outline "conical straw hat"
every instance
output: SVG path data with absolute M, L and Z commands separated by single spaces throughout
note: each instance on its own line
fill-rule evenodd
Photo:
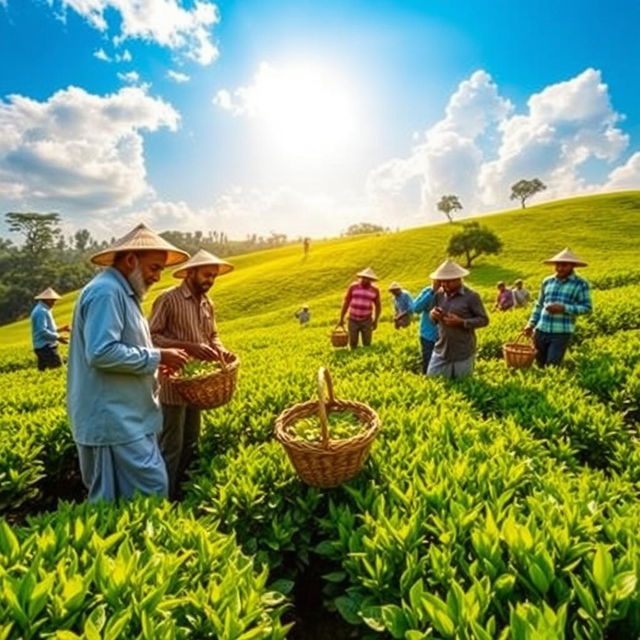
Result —
M 453 280 L 467 276 L 470 272 L 451 260 L 445 260 L 436 270 L 430 274 L 430 278 L 434 280 Z
M 586 267 L 588 263 L 586 263 L 580 259 L 567 247 L 557 254 L 551 258 L 543 261 L 546 264 L 551 264 L 561 262 L 572 263 L 578 266 L 582 266 Z
M 189 258 L 189 254 L 179 249 L 167 241 L 148 227 L 142 222 L 130 232 L 121 238 L 109 247 L 91 256 L 91 262 L 100 266 L 112 266 L 116 253 L 132 251 L 164 251 L 168 254 L 165 266 L 171 266 L 179 264 L 183 262 Z
M 39 300 L 57 300 L 61 298 L 61 297 L 53 288 L 49 287 L 33 298 Z
M 223 275 L 233 270 L 234 266 L 211 253 L 203 249 L 200 249 L 186 262 L 181 265 L 179 269 L 174 272 L 173 276 L 177 278 L 186 278 L 188 269 L 195 268 L 203 266 L 216 265 L 218 266 L 218 275 Z
M 367 268 L 362 271 L 357 273 L 357 276 L 367 278 L 371 280 L 377 281 L 379 279 L 378 278 L 375 273 L 371 268 Z
M 391 283 L 388 288 L 389 291 L 397 290 L 401 290 L 402 287 L 401 286 L 398 282 L 395 281 Z

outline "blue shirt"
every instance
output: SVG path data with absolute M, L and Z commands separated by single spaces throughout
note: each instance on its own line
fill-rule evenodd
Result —
M 422 313 L 420 323 L 420 336 L 425 339 L 435 342 L 438 338 L 438 327 L 431 319 L 429 311 L 433 308 L 435 299 L 435 293 L 432 287 L 428 286 L 421 291 L 417 298 L 413 301 L 412 308 L 413 313 Z
M 401 314 L 407 312 L 412 313 L 412 309 L 413 301 L 411 295 L 405 290 L 401 290 L 401 292 L 398 296 L 394 296 L 394 301 L 395 311 L 396 315 Z
M 59 335 L 57 329 L 50 307 L 42 301 L 38 301 L 31 313 L 32 340 L 34 349 L 39 349 L 48 346 L 52 347 L 57 345 Z
M 574 273 L 562 281 L 554 275 L 544 278 L 537 301 L 532 311 L 528 324 L 540 331 L 550 333 L 574 333 L 576 316 L 590 313 L 592 309 L 590 286 L 588 281 Z M 546 310 L 546 306 L 552 303 L 559 303 L 564 305 L 564 313 L 551 314 Z
M 67 404 L 74 440 L 79 444 L 88 446 L 122 444 L 128 443 L 160 430 L 162 422 L 156 373 L 160 359 L 160 350 L 153 347 L 148 325 L 134 291 L 124 276 L 114 268 L 109 268 L 94 277 L 82 291 L 74 310 L 68 362 L 67 389 Z

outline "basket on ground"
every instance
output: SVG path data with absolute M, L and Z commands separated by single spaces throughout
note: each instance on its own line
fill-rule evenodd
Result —
M 240 360 L 234 353 L 225 359 L 219 361 L 221 368 L 220 370 L 194 377 L 182 378 L 178 375 L 171 378 L 172 384 L 188 404 L 203 409 L 212 409 L 224 405 L 230 401 L 235 391 L 237 384 L 237 376 Z
M 514 368 L 527 368 L 531 366 L 535 359 L 537 353 L 536 349 L 530 341 L 524 334 L 520 334 L 515 341 L 503 344 L 503 354 L 507 366 Z
M 330 334 L 331 342 L 334 347 L 343 347 L 347 346 L 349 338 L 348 332 L 341 325 L 337 325 Z
M 301 479 L 310 485 L 322 488 L 335 487 L 352 478 L 357 474 L 367 459 L 372 442 L 381 427 L 377 413 L 367 405 L 359 402 L 335 399 L 332 382 L 328 370 L 320 368 L 318 374 L 318 399 L 294 405 L 280 414 L 276 420 L 274 431 L 275 438 L 283 445 L 293 466 Z M 328 428 L 327 412 L 349 412 L 356 416 L 362 427 L 358 433 L 350 438 L 339 440 L 331 440 Z M 321 442 L 308 442 L 296 439 L 292 427 L 299 420 L 317 415 L 320 421 L 322 437 Z M 324 397 L 324 383 L 328 391 L 328 401 Z

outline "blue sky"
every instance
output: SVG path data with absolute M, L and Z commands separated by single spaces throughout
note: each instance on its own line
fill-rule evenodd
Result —
M 413 226 L 439 220 L 435 204 L 445 192 L 460 195 L 466 215 L 510 207 L 509 185 L 521 178 L 540 177 L 549 187 L 540 199 L 640 187 L 640 49 L 635 32 L 640 21 L 639 2 L 449 2 L 250 1 L 214 3 L 208 0 L 0 0 L 0 206 L 5 210 L 60 211 L 69 230 L 85 226 L 99 236 L 122 233 L 141 218 L 159 228 L 220 229 L 235 237 L 274 231 L 319 236 L 337 234 L 353 222 L 370 221 L 393 227 Z

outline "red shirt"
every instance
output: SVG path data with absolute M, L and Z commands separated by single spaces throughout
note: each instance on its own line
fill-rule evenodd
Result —
M 349 302 L 348 317 L 353 320 L 360 321 L 370 319 L 373 314 L 374 305 L 380 301 L 380 294 L 378 289 L 372 285 L 366 288 L 358 282 L 351 285 L 347 291 L 346 298 Z

